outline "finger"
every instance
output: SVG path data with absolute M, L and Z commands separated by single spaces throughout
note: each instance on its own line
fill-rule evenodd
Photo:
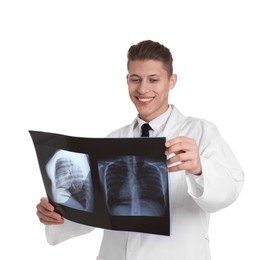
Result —
M 54 207 L 48 202 L 47 201 L 46 206 L 48 206 L 47 204 L 51 205 L 51 207 L 45 207 L 44 208 L 44 203 L 40 202 L 42 203 L 37 204 L 36 209 L 37 207 L 37 214 L 39 218 L 42 218 L 46 220 L 54 220 L 58 221 L 62 219 L 62 216 L 58 213 L 54 212 Z M 49 208 L 49 210 L 47 209 Z
M 47 221 L 42 220 L 44 219 L 40 219 L 40 222 L 45 225 L 54 225 L 63 224 L 63 221 L 62 223 L 58 222 L 53 221 L 55 222 Z
M 38 204 L 37 209 L 37 214 L 39 218 L 43 218 L 47 220 L 54 220 L 58 221 L 63 218 L 62 217 L 59 213 L 58 213 L 50 211 L 47 210 L 42 207 L 41 208 Z
M 39 209 L 36 213 L 41 223 L 46 224 L 60 224 L 64 222 L 64 221 L 60 214 L 52 212 L 51 211 L 49 215 L 48 212 L 45 214 L 41 211 Z
M 173 172 L 185 170 L 188 173 L 195 175 L 201 175 L 202 173 L 202 169 L 201 164 L 196 161 L 198 160 L 188 160 L 188 161 L 177 163 L 173 165 L 170 165 L 167 169 L 168 172 Z
M 195 151 L 197 149 L 195 145 L 195 144 L 183 142 L 182 143 L 178 143 L 171 146 L 166 150 L 165 154 L 168 155 L 172 154 L 173 153 L 177 154 L 186 152 Z
M 39 217 L 40 222 L 45 225 L 52 225 L 63 224 L 64 222 L 64 220 L 62 219 L 58 221 L 44 218 L 45 217 Z
M 174 138 L 170 140 L 168 140 L 165 144 L 165 145 L 167 148 L 178 143 L 183 142 L 194 144 L 195 142 L 196 141 L 192 138 L 183 136 L 179 136 Z
M 167 165 L 170 165 L 174 163 L 180 162 L 184 162 L 190 160 L 194 160 L 198 157 L 194 154 L 196 153 L 189 152 L 185 152 L 187 153 L 181 153 L 176 155 L 172 157 L 167 160 Z
M 40 204 L 41 206 L 49 211 L 54 211 L 54 206 L 50 203 L 49 202 L 47 198 L 43 197 L 40 199 Z
M 178 164 L 176 164 L 172 166 L 169 166 L 167 169 L 168 172 L 174 172 L 178 171 L 187 170 L 189 171 L 192 167 L 192 165 L 190 161 L 188 161 Z

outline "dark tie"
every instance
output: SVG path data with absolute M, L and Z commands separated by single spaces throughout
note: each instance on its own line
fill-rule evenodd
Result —
M 148 123 L 146 123 L 141 126 L 142 131 L 142 135 L 140 136 L 145 137 L 149 137 L 149 130 L 153 130 L 152 129 Z

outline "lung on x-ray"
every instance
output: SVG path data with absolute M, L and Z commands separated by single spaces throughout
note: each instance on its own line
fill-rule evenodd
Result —
M 104 195 L 106 205 L 108 210 L 111 215 L 122 216 L 162 216 L 165 212 L 166 207 L 167 181 L 167 177 L 165 163 L 144 157 L 140 156 L 116 156 L 116 157 L 98 161 L 98 166 L 100 182 Z
M 64 150 L 58 150 L 51 158 L 46 165 L 46 170 L 52 184 L 52 195 L 55 202 L 59 203 L 72 208 L 85 211 L 92 212 L 94 207 L 93 196 L 92 192 L 93 190 L 91 178 L 91 172 L 88 157 L 88 155 L 81 153 L 72 152 Z

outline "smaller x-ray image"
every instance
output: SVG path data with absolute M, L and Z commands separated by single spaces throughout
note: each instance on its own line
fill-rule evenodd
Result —
M 146 216 L 159 217 L 164 215 L 167 204 L 167 193 L 168 181 L 166 171 L 165 163 L 144 157 L 140 156 L 117 156 L 115 157 L 98 161 L 98 166 L 100 182 L 103 191 L 106 204 L 108 210 L 111 215 L 120 216 Z
M 52 192 L 53 200 L 57 203 L 76 209 L 84 211 L 92 212 L 94 208 L 93 193 L 93 188 L 91 176 L 91 171 L 89 163 L 89 159 L 87 154 L 72 152 L 64 150 L 58 150 L 50 159 L 46 165 L 46 170 L 52 184 Z

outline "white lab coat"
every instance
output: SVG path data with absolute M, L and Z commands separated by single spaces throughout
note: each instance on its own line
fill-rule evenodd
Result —
M 205 120 L 184 116 L 172 104 L 172 112 L 163 130 L 158 136 L 165 136 L 168 140 L 180 135 L 190 137 L 195 139 L 198 145 L 201 158 L 202 168 L 202 176 L 195 176 L 182 171 L 173 173 L 169 173 L 171 216 L 171 236 L 167 236 L 119 231 L 104 230 L 104 234 L 98 258 L 98 260 L 163 260 L 167 259 L 176 260 L 209 260 L 210 256 L 208 230 L 210 213 L 217 211 L 228 206 L 236 200 L 242 188 L 244 181 L 244 174 L 238 162 L 229 147 L 219 133 L 215 125 Z M 84 234 L 94 230 L 91 227 L 78 224 L 65 220 L 64 225 L 56 225 L 46 226 L 46 233 L 47 239 L 50 244 L 56 244 L 72 237 Z M 134 129 L 137 123 L 136 118 L 132 124 L 112 132 L 109 137 L 132 137 Z

